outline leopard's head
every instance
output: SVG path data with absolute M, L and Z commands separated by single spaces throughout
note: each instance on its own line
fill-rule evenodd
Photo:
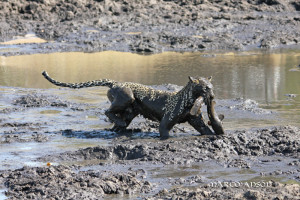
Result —
M 192 115 L 196 115 L 196 117 L 198 113 L 201 108 L 201 104 L 204 102 L 207 106 L 207 113 L 210 121 L 209 122 L 213 129 L 217 135 L 221 135 L 225 133 L 221 122 L 224 118 L 224 115 L 217 115 L 217 114 L 214 107 L 216 103 L 213 100 L 215 96 L 213 92 L 213 86 L 211 83 L 211 77 L 207 78 L 197 78 L 189 77 L 192 90 L 193 96 L 196 99 L 193 106 L 190 111 L 191 116 Z
M 192 87 L 193 96 L 196 98 L 201 97 L 199 96 L 203 97 L 204 101 L 204 102 L 207 106 L 208 101 L 212 101 L 213 100 L 215 96 L 213 92 L 213 86 L 211 82 L 212 78 L 212 77 L 207 78 L 199 77 L 194 78 L 189 76 L 190 83 Z

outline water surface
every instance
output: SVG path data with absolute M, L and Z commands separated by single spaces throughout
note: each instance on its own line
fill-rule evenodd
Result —
M 140 55 L 129 53 L 107 51 L 98 53 L 83 53 L 77 52 L 29 55 L 6 57 L 0 57 L 0 86 L 35 88 L 54 88 L 55 86 L 47 82 L 41 75 L 42 70 L 47 70 L 50 75 L 56 79 L 65 82 L 79 82 L 104 78 L 108 78 L 120 81 L 136 82 L 148 85 L 155 85 L 167 83 L 179 85 L 185 85 L 188 80 L 188 76 L 213 76 L 213 83 L 217 99 L 233 99 L 237 98 L 252 99 L 260 103 L 260 107 L 279 112 L 282 117 L 286 119 L 286 123 L 300 125 L 300 68 L 296 66 L 300 65 L 300 51 L 286 51 L 268 52 L 247 52 L 235 53 L 231 52 L 217 54 L 213 53 L 180 53 L 168 52 L 160 54 L 150 55 Z M 99 90 L 102 95 L 105 95 L 105 89 L 100 86 Z

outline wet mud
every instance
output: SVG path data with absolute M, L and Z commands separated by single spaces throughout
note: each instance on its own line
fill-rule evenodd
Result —
M 65 153 L 60 155 L 58 159 L 67 160 L 88 159 L 90 160 L 95 159 L 115 161 L 125 160 L 146 161 L 153 161 L 154 163 L 173 164 L 190 164 L 210 159 L 218 160 L 228 166 L 247 167 L 250 165 L 238 159 L 244 156 L 270 156 L 274 155 L 287 156 L 294 158 L 299 158 L 300 154 L 299 128 L 286 126 L 284 127 L 278 127 L 267 129 L 261 129 L 254 131 L 236 131 L 223 136 L 206 136 L 182 137 L 166 141 L 149 141 L 142 139 L 129 140 L 127 139 L 123 140 L 118 138 L 113 141 L 113 146 L 107 147 L 96 147 L 84 149 L 74 152 Z
M 250 199 L 296 199 L 299 195 L 299 189 L 300 189 L 299 185 L 286 185 L 278 183 L 273 182 L 269 182 L 267 187 L 259 190 L 257 189 L 250 189 L 246 186 L 242 187 L 232 188 L 225 186 L 221 188 L 208 191 L 207 187 L 201 187 L 194 190 L 190 189 L 182 188 L 175 188 L 169 191 L 167 190 L 162 190 L 157 194 L 153 197 L 149 198 L 149 200 L 160 199 Z M 237 184 L 231 184 L 234 185 L 239 185 Z
M 227 199 L 252 199 L 281 198 L 292 199 L 300 195 L 300 128 L 296 126 L 280 125 L 261 128 L 253 128 L 233 129 L 227 127 L 226 120 L 230 120 L 231 115 L 246 116 L 258 121 L 267 118 L 271 120 L 278 117 L 275 113 L 259 107 L 258 103 L 253 100 L 237 99 L 217 100 L 216 112 L 225 114 L 224 126 L 226 134 L 221 136 L 214 135 L 202 136 L 187 124 L 176 125 L 171 132 L 171 138 L 165 141 L 159 141 L 158 124 L 140 117 L 135 119 L 126 132 L 116 133 L 110 131 L 111 123 L 105 118 L 104 111 L 110 106 L 106 98 L 94 94 L 88 90 L 77 90 L 76 95 L 71 90 L 57 89 L 42 90 L 38 89 L 10 88 L 6 87 L 2 89 L 0 120 L 1 131 L 0 136 L 1 155 L 0 188 L 6 199 L 58 199 L 75 198 L 85 199 L 113 198 L 134 199 L 138 198 L 151 199 L 201 198 L 206 199 L 216 198 Z M 153 87 L 168 90 L 179 90 L 180 86 L 170 85 L 160 85 Z M 87 100 L 91 103 L 82 103 L 82 99 Z
M 233 2 L 228 0 L 222 2 L 213 0 L 200 1 L 171 1 L 167 0 L 133 1 L 123 0 L 119 1 L 111 0 L 99 1 L 95 0 L 79 1 L 72 0 L 67 2 L 50 0 L 34 1 L 30 0 L 24 1 L 16 0 L 2 2 L 0 6 L 1 27 L 0 32 L 0 55 L 8 55 L 74 51 L 95 52 L 109 50 L 143 53 L 156 53 L 166 51 L 192 51 L 215 50 L 247 50 L 255 48 L 271 49 L 276 48 L 299 48 L 300 35 L 298 31 L 300 27 L 300 3 L 296 0 L 286 1 L 282 0 L 262 1 L 258 0 Z M 37 35 L 36 44 L 20 44 L 19 39 L 15 44 L 9 40 L 17 39 L 21 36 L 32 35 L 32 33 Z M 39 43 L 46 39 L 47 43 Z
M 2 173 L 1 176 L 6 180 L 4 184 L 10 189 L 5 194 L 12 199 L 90 199 L 98 199 L 102 197 L 106 194 L 120 194 L 147 193 L 151 190 L 152 186 L 148 181 L 138 180 L 135 173 L 128 173 L 124 174 L 120 173 L 116 173 L 87 171 L 82 171 L 78 173 L 72 171 L 69 167 L 63 166 L 52 166 L 48 167 L 40 167 L 30 168 L 26 167 L 6 173 Z

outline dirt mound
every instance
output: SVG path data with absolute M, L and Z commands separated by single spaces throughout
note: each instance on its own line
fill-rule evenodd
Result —
M 24 107 L 43 107 L 47 106 L 62 107 L 68 107 L 68 105 L 62 101 L 57 100 L 57 98 L 41 95 L 35 94 L 28 94 L 15 99 L 13 104 L 16 105 Z
M 116 174 L 118 173 L 111 174 L 108 172 L 86 171 L 82 171 L 78 173 L 73 172 L 70 168 L 63 166 L 51 166 L 49 167 L 42 167 L 32 168 L 26 167 L 2 174 L 1 175 L 4 180 L 4 184 L 9 190 L 4 193 L 11 199 L 98 199 L 106 194 L 131 194 L 135 192 L 142 193 L 148 192 L 152 187 L 148 181 L 139 180 L 136 178 L 134 173 L 122 174 Z
M 50 95 L 44 95 L 33 93 L 34 94 L 29 94 L 21 96 L 15 99 L 12 104 L 16 106 L 19 106 L 25 108 L 44 107 L 56 107 L 69 108 L 75 111 L 82 111 L 85 109 L 83 108 L 85 104 L 75 103 L 70 102 L 65 100 L 60 100 L 59 97 Z M 19 110 L 22 108 L 14 108 L 10 110 L 7 110 L 7 112 Z
M 173 0 L 132 1 L 124 0 L 118 1 L 120 0 L 93 0 L 79 1 L 73 0 L 65 1 L 61 0 L 57 1 L 53 0 L 30 0 L 24 1 L 18 0 L 2 1 L 1 8 L 3 17 L 14 16 L 20 16 L 18 17 L 25 20 L 56 21 L 70 21 L 76 19 L 84 19 L 101 15 L 114 16 L 131 15 L 139 13 L 137 17 L 146 18 L 147 15 L 152 15 L 156 18 L 159 18 L 158 13 L 147 13 L 145 9 L 151 9 L 163 14 L 161 17 L 169 20 L 179 17 L 183 17 L 184 21 L 186 19 L 196 20 L 199 16 L 196 11 L 199 10 L 216 11 L 220 10 L 225 11 L 234 11 L 238 10 L 243 11 L 248 10 L 269 11 L 299 11 L 300 7 L 299 2 L 295 1 L 273 0 L 263 0 L 241 1 L 235 2 L 227 0 L 226 1 L 212 0 L 201 1 L 199 0 L 189 1 Z M 187 13 L 182 14 L 183 10 Z
M 27 142 L 33 142 L 31 141 L 40 142 L 45 142 L 49 140 L 49 139 L 46 135 L 40 134 L 36 133 L 38 134 L 25 135 L 27 136 L 25 138 L 24 135 L 20 134 L 8 134 L 0 135 L 0 144 L 4 144 L 18 142 L 22 143 Z M 14 125 L 16 124 L 11 124 Z M 26 125 L 27 127 L 27 124 Z

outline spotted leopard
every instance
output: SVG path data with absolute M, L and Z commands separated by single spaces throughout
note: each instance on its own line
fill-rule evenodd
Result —
M 82 88 L 98 86 L 105 86 L 110 88 L 108 91 L 107 95 L 111 103 L 111 105 L 105 113 L 108 118 L 114 123 L 114 130 L 122 130 L 126 128 L 136 116 L 140 114 L 149 119 L 160 122 L 159 131 L 161 139 L 165 139 L 169 137 L 169 132 L 175 124 L 179 123 L 188 122 L 198 131 L 203 134 L 213 134 L 204 121 L 201 113 L 193 114 L 190 112 L 196 100 L 200 97 L 204 103 L 210 102 L 214 98 L 213 87 L 209 78 L 197 78 L 189 77 L 189 81 L 184 88 L 177 92 L 173 92 L 158 90 L 154 89 L 151 87 L 136 83 L 128 82 L 119 82 L 108 79 L 103 79 L 78 83 L 65 83 L 54 80 L 44 71 L 42 74 L 47 80 L 53 84 L 61 87 L 78 88 Z M 200 103 L 196 109 L 200 109 L 202 103 Z

